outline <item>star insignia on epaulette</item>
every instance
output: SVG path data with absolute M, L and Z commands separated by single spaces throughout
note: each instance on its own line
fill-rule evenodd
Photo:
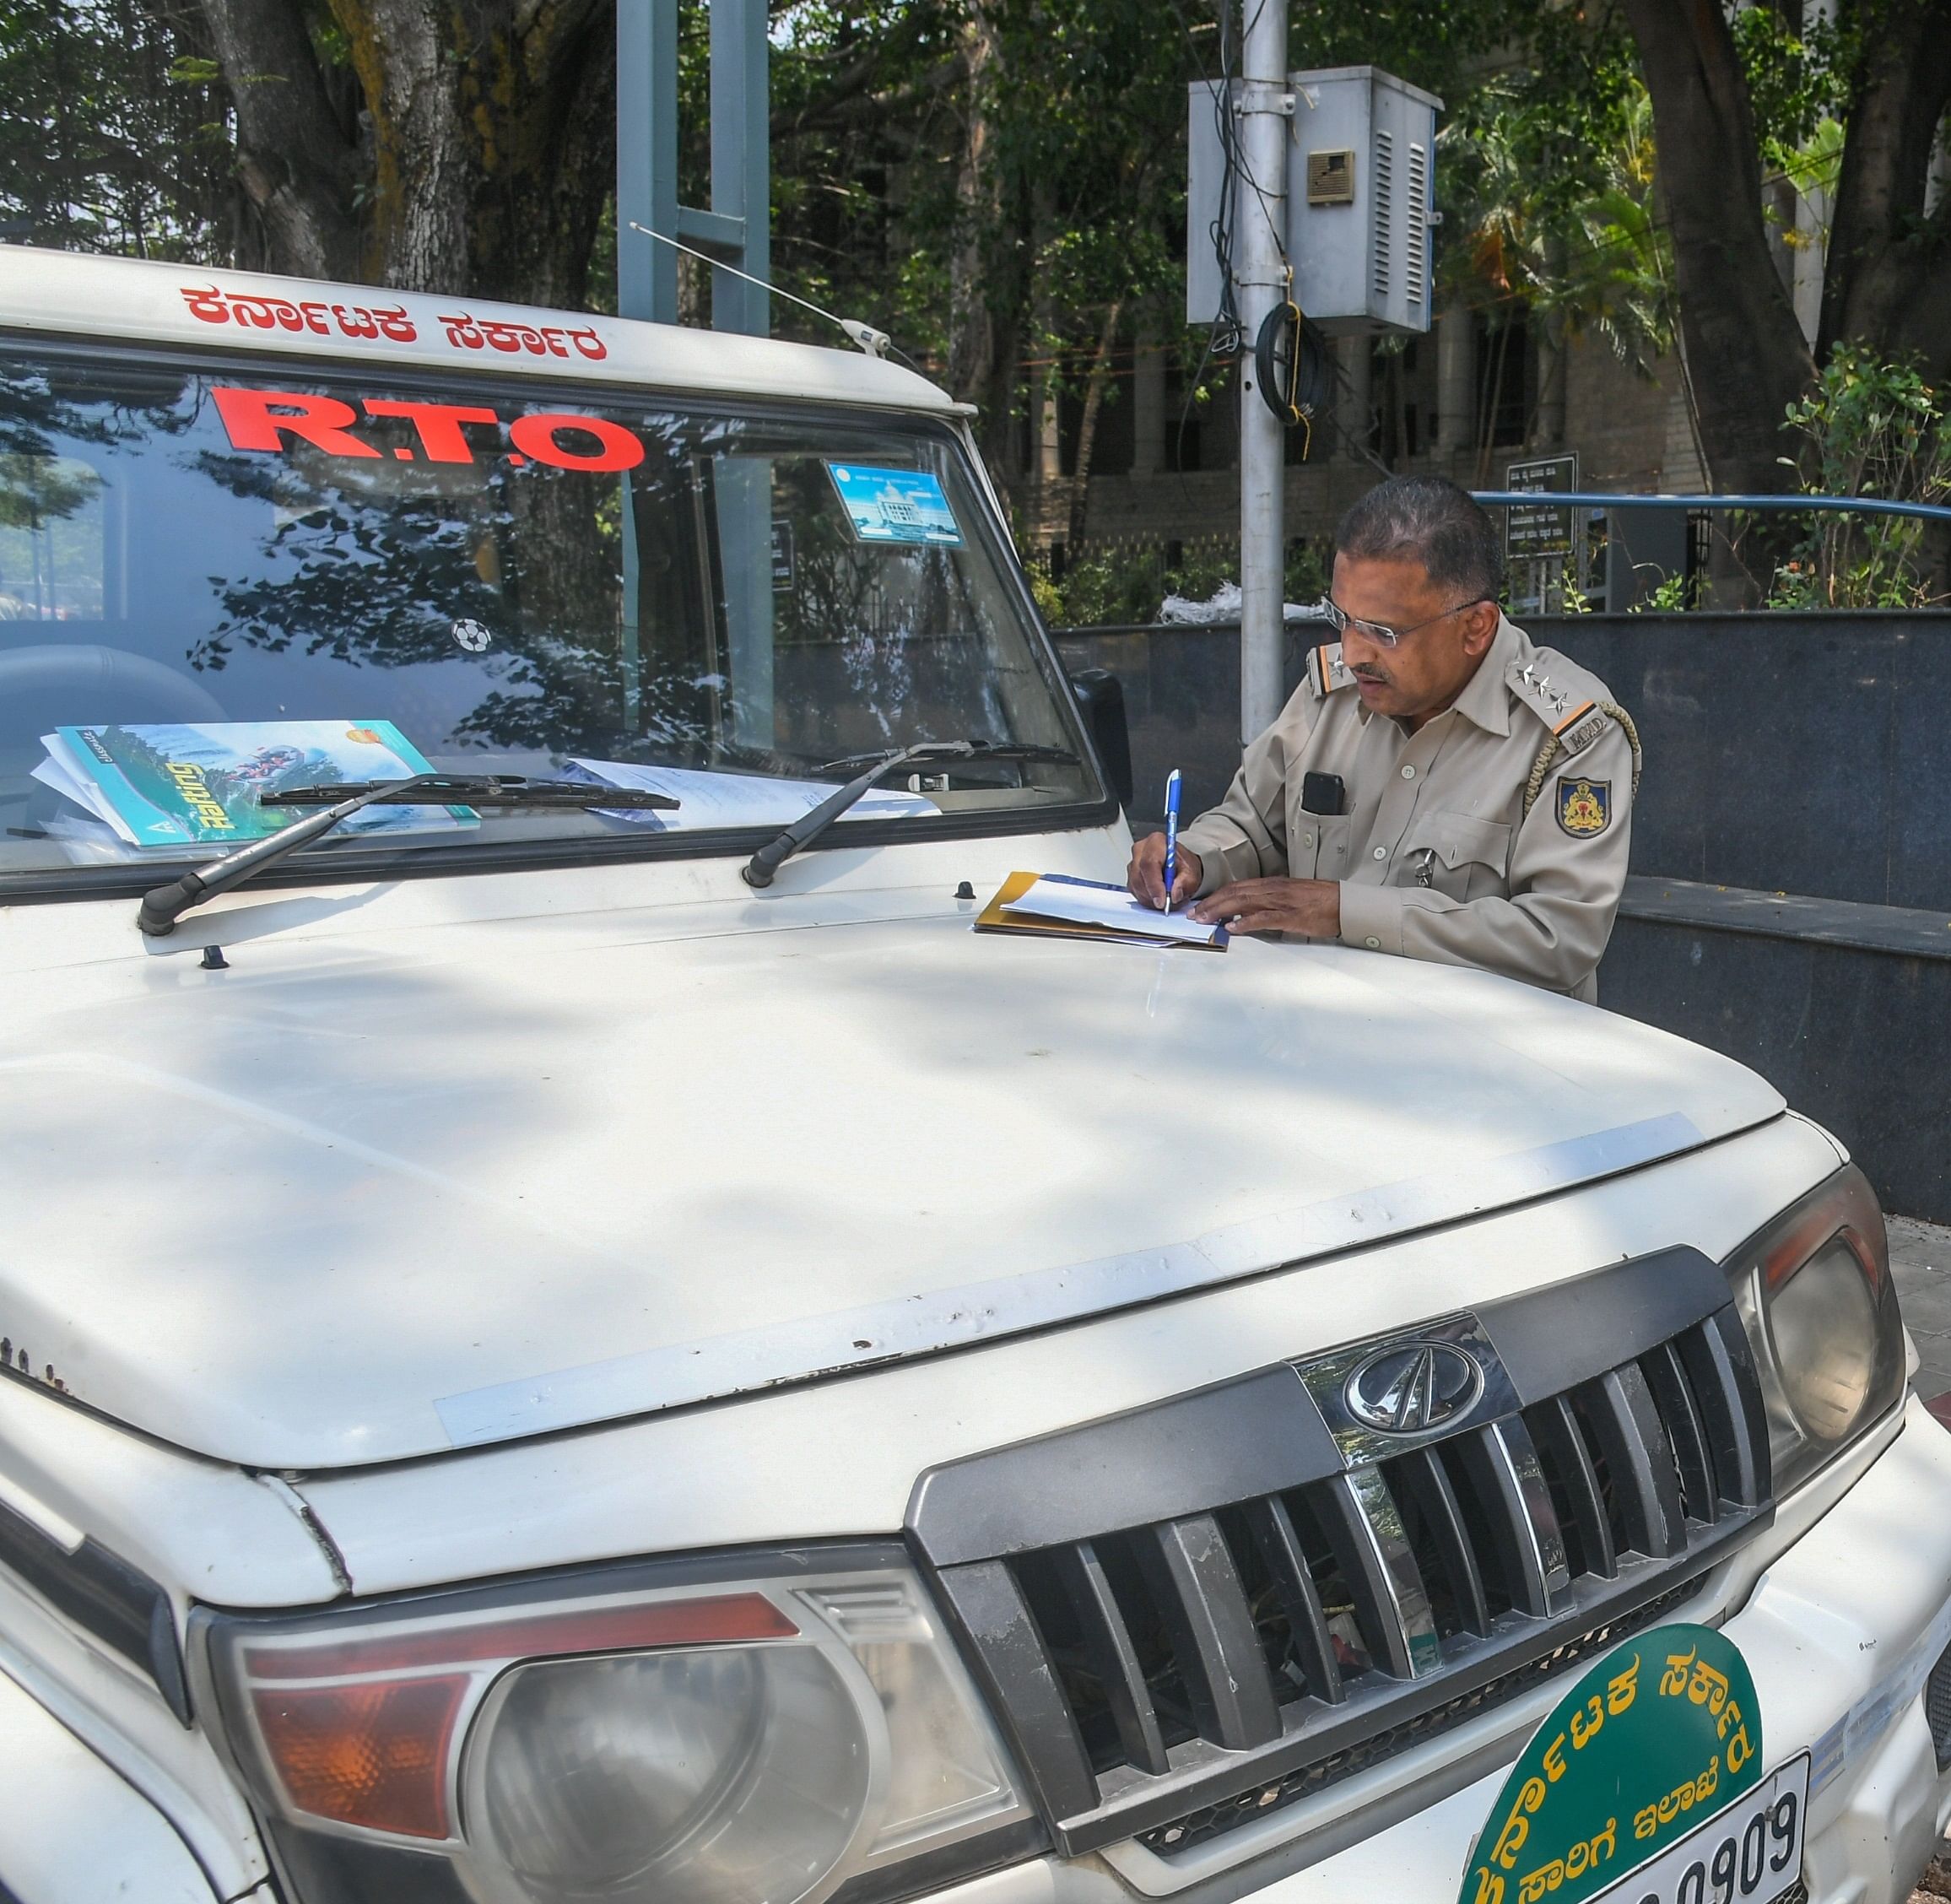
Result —
M 1534 678 L 1534 670 L 1527 663 L 1521 672 L 1521 679 L 1526 686 L 1531 685 Z
M 1549 685 L 1549 676 L 1540 676 L 1537 684 L 1537 690 L 1542 700 Z
M 1567 696 L 1562 692 L 1552 695 L 1553 711 L 1557 713 L 1563 713 L 1567 705 Z

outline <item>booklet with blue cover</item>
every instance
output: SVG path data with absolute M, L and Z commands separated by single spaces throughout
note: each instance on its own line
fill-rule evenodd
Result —
M 315 809 L 264 806 L 263 795 L 298 787 L 398 778 L 430 771 L 428 761 L 391 722 L 379 720 L 66 726 L 42 737 L 47 756 L 34 771 L 35 777 L 65 794 L 137 847 L 234 847 L 267 836 Z M 374 806 L 349 817 L 346 830 L 369 831 L 457 828 L 478 824 L 468 807 Z

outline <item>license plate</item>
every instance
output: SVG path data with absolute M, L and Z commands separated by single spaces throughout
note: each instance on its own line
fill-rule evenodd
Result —
M 1593 1900 L 1593 1904 L 1771 1904 L 1798 1883 L 1802 1865 L 1809 1757 L 1805 1754 L 1780 1767 L 1754 1787 Z

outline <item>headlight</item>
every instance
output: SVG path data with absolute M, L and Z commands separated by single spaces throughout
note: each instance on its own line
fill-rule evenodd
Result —
M 606 1571 L 523 1595 L 505 1589 L 435 1596 L 336 1615 L 266 1621 L 203 1616 L 208 1664 L 239 1769 L 266 1810 L 296 1896 L 311 1904 L 377 1894 L 473 1899 L 487 1904 L 813 1904 L 857 1878 L 863 1900 L 900 1895 L 902 1864 L 926 1853 L 928 1888 L 1026 1853 L 1040 1841 L 997 1737 L 919 1584 L 896 1553 L 853 1550 L 832 1565 L 700 1579 L 697 1566 Z
M 1848 1166 L 1785 1212 L 1727 1261 L 1736 1299 L 1759 1367 L 1770 1425 L 1774 1494 L 1783 1497 L 1897 1403 L 1905 1389 L 1905 1355 L 1899 1306 L 1889 1269 L 1885 1225 L 1873 1193 L 1860 1170 Z

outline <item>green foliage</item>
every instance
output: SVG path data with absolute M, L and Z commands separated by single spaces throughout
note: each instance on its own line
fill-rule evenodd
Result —
M 1047 561 L 1032 559 L 1029 569 L 1033 591 L 1046 619 L 1055 625 L 1082 626 L 1156 622 L 1165 598 L 1176 595 L 1194 601 L 1208 600 L 1223 585 L 1238 583 L 1240 574 L 1238 539 L 1220 535 L 1181 543 L 1175 560 L 1169 560 L 1166 544 L 1147 538 L 1127 538 L 1093 546 L 1068 561 L 1062 581 L 1053 581 Z M 1324 544 L 1300 538 L 1286 545 L 1284 598 L 1289 603 L 1311 605 L 1328 592 L 1327 554 Z
M 1656 212 L 1651 107 L 1623 42 L 1596 31 L 1527 68 L 1494 74 L 1464 100 L 1440 133 L 1439 181 L 1451 233 L 1441 268 L 1447 289 L 1496 316 L 1521 307 L 1544 318 L 1562 335 L 1592 330 L 1644 373 L 1672 345 L 1675 318 L 1670 249 Z
M 1683 574 L 1673 574 L 1664 577 L 1630 612 L 1683 612 L 1692 608 L 1687 577 Z
M 1867 347 L 1842 343 L 1833 352 L 1813 391 L 1786 411 L 1786 425 L 1802 437 L 1808 448 L 1798 471 L 1803 492 L 1951 505 L 1951 405 L 1913 362 L 1883 362 Z M 1921 518 L 1824 512 L 1814 516 L 1802 544 L 1776 570 L 1769 605 L 1776 608 L 1912 608 L 1937 600 L 1918 561 L 1926 532 Z
M 1840 121 L 1848 110 L 1852 73 L 1860 54 L 1862 21 L 1855 13 L 1843 24 L 1813 17 L 1798 33 L 1771 7 L 1749 7 L 1732 15 L 1729 27 L 1747 82 L 1751 109 L 1765 162 L 1776 170 L 1788 170 L 1791 157 L 1807 145 L 1824 121 Z
M 153 257 L 210 260 L 225 251 L 230 160 L 224 93 L 199 14 L 186 0 L 0 0 L 0 218 L 27 229 L 35 243 Z

